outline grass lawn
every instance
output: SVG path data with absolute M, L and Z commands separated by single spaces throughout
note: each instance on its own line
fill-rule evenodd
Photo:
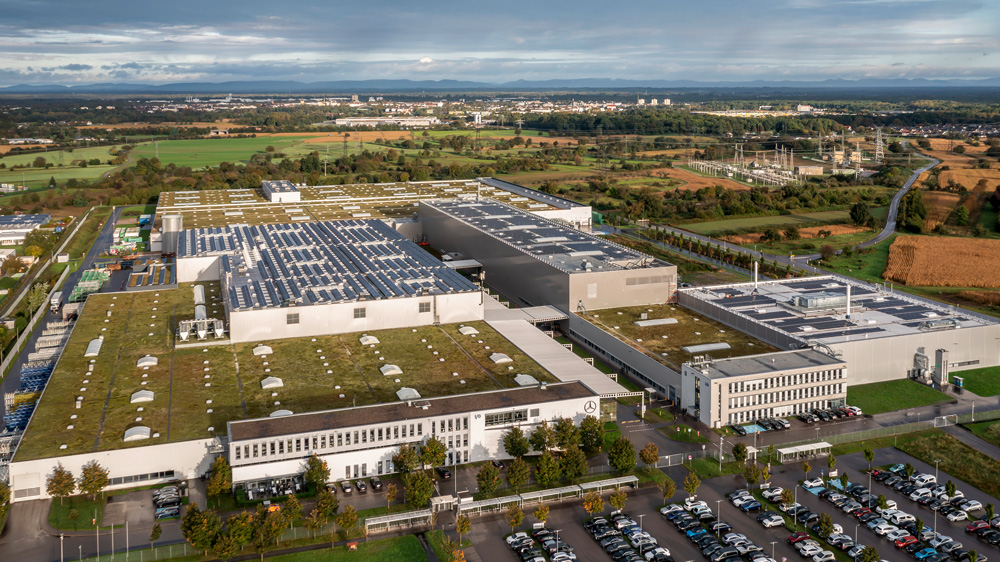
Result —
M 849 221 L 849 211 L 841 210 L 837 211 L 824 211 L 820 212 L 782 215 L 773 215 L 757 217 L 734 218 L 726 220 L 709 221 L 682 225 L 684 229 L 703 235 L 711 235 L 718 232 L 746 229 L 764 228 L 769 226 L 814 224 L 825 223 L 841 223 Z
M 867 414 L 873 414 L 947 402 L 953 399 L 949 396 L 922 384 L 909 380 L 896 380 L 849 387 L 847 391 L 847 403 L 860 408 Z
M 874 283 L 879 283 L 883 281 L 882 276 L 887 264 L 890 246 L 897 235 L 892 235 L 886 240 L 874 246 L 871 253 L 855 253 L 850 257 L 839 255 L 820 265 L 825 269 Z
M 1000 395 L 1000 367 L 989 367 L 958 372 L 952 374 L 952 383 L 955 375 L 964 378 L 964 388 L 969 391 L 984 397 Z
M 605 432 L 603 436 L 603 450 L 607 451 L 610 450 L 611 446 L 616 439 L 621 436 L 621 432 L 615 422 L 605 422 L 604 427 Z
M 645 420 L 648 423 L 654 423 L 669 422 L 674 420 L 674 415 L 662 408 L 653 408 L 651 409 L 647 409 Z
M 742 473 L 744 469 L 744 465 L 734 462 L 723 463 L 721 472 L 719 469 L 719 463 L 717 458 L 704 457 L 690 460 L 688 465 L 698 476 L 703 482 L 708 479 L 726 475 L 738 474 Z
M 931 464 L 940 459 L 940 470 L 966 482 L 995 497 L 1000 495 L 1000 478 L 996 478 L 1000 470 L 1000 461 L 972 448 L 951 435 L 939 432 L 908 440 L 897 445 L 898 449 L 912 456 Z
M 965 427 L 981 438 L 1000 447 L 1000 420 L 994 420 L 994 421 L 974 423 L 975 424 L 965 424 Z
M 182 166 L 196 168 L 214 167 L 225 161 L 233 163 L 248 161 L 255 153 L 264 153 L 267 146 L 273 146 L 277 152 L 285 152 L 292 148 L 296 147 L 315 135 L 304 135 L 302 136 L 244 138 L 196 139 L 159 141 L 155 147 L 153 143 L 143 143 L 135 147 L 131 153 L 133 161 L 143 157 L 152 158 L 158 154 L 159 160 L 165 165 L 172 163 Z
M 426 555 L 416 535 L 406 535 L 399 537 L 366 542 L 362 541 L 357 545 L 357 551 L 351 552 L 344 546 L 339 546 L 333 549 L 322 549 L 277 556 L 267 558 L 271 561 L 280 562 L 337 562 L 351 560 L 391 560 L 395 562 L 415 562 L 428 560 Z
M 57 499 L 53 499 L 50 507 L 48 519 L 51 526 L 60 530 L 94 530 L 92 521 L 95 517 L 99 524 L 102 520 L 105 501 L 100 495 L 95 501 L 84 495 L 67 497 L 61 501 Z M 70 511 L 76 509 L 78 515 L 75 521 L 70 518 Z
M 703 443 L 708 442 L 708 439 L 698 431 L 684 424 L 677 425 L 659 429 L 659 431 L 669 438 L 676 441 L 692 443 Z
M 756 248 L 756 250 L 779 255 L 803 255 L 819 253 L 823 246 L 829 245 L 835 249 L 840 249 L 846 247 L 852 247 L 873 237 L 878 233 L 871 231 L 864 231 L 850 234 L 835 235 L 827 238 L 812 238 L 761 244 L 743 244 L 747 248 Z
M 443 562 L 451 559 L 450 557 L 451 553 L 446 542 L 448 540 L 442 530 L 435 529 L 424 534 L 429 544 L 434 551 L 439 560 Z M 466 538 L 462 540 L 460 548 L 464 548 L 471 545 L 471 541 Z M 456 545 L 452 542 L 452 548 Z

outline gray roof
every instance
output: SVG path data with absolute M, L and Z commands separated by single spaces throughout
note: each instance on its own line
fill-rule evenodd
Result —
M 30 230 L 42 225 L 48 223 L 50 219 L 50 215 L 46 214 L 25 214 L 23 215 L 0 215 L 0 230 Z
M 300 190 L 288 180 L 264 180 L 262 183 L 262 188 L 266 191 L 277 193 L 290 193 L 297 192 Z
M 540 386 L 516 388 L 462 395 L 423 399 L 410 405 L 406 402 L 400 402 L 292 415 L 278 419 L 264 418 L 228 421 L 230 441 L 268 438 L 303 433 L 410 420 L 422 420 L 432 417 L 474 412 L 502 408 L 510 408 L 597 395 L 579 382 L 549 383 L 544 388 Z
M 293 304 L 297 306 L 417 296 L 423 294 L 445 294 L 478 291 L 478 287 L 381 221 L 375 220 L 345 220 L 311 223 L 279 224 L 184 230 L 179 237 L 178 258 L 220 255 L 221 276 L 233 310 L 259 309 Z
M 756 375 L 795 370 L 813 370 L 825 367 L 832 369 L 846 367 L 846 362 L 813 349 L 800 350 L 730 358 L 724 359 L 716 359 L 706 363 L 691 363 L 692 368 L 700 370 L 710 378 L 739 377 L 739 376 Z
M 607 271 L 670 266 L 669 264 L 645 254 L 503 203 L 489 199 L 482 199 L 477 201 L 443 200 L 427 201 L 423 203 L 458 220 L 531 256 L 569 273 L 583 273 L 589 271 Z

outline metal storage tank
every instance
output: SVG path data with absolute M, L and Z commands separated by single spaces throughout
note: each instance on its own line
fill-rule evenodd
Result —
M 175 214 L 171 215 L 164 215 L 162 219 L 162 247 L 164 253 L 176 253 L 178 249 L 178 240 L 179 234 L 183 228 L 183 222 L 182 215 Z

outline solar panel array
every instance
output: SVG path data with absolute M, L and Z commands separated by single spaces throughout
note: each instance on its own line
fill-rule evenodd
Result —
M 518 209 L 501 202 L 489 200 L 469 201 L 437 200 L 426 203 L 445 213 L 556 267 L 571 273 L 583 271 L 583 261 L 587 262 L 593 270 L 617 270 L 641 267 L 665 267 L 670 265 L 642 253 Z
M 232 310 L 258 309 L 289 304 L 306 305 L 417 296 L 421 294 L 441 294 L 477 291 L 477 287 L 452 269 L 447 267 L 386 224 L 377 220 L 345 220 L 325 222 L 282 224 L 189 230 L 182 233 L 178 258 L 219 255 L 223 286 L 228 294 Z

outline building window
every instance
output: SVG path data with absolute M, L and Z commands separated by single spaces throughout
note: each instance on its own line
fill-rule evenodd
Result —
M 299 324 L 299 313 L 289 313 L 286 317 L 286 324 L 288 325 Z
M 366 318 L 366 308 L 355 308 L 353 311 L 354 318 L 357 319 L 361 319 Z
M 419 313 L 427 313 L 431 312 L 431 303 L 427 302 L 422 302 L 420 303 L 419 304 Z
M 514 423 L 526 421 L 527 417 L 527 410 L 519 410 L 515 411 L 486 414 L 485 417 L 485 424 L 487 427 Z

